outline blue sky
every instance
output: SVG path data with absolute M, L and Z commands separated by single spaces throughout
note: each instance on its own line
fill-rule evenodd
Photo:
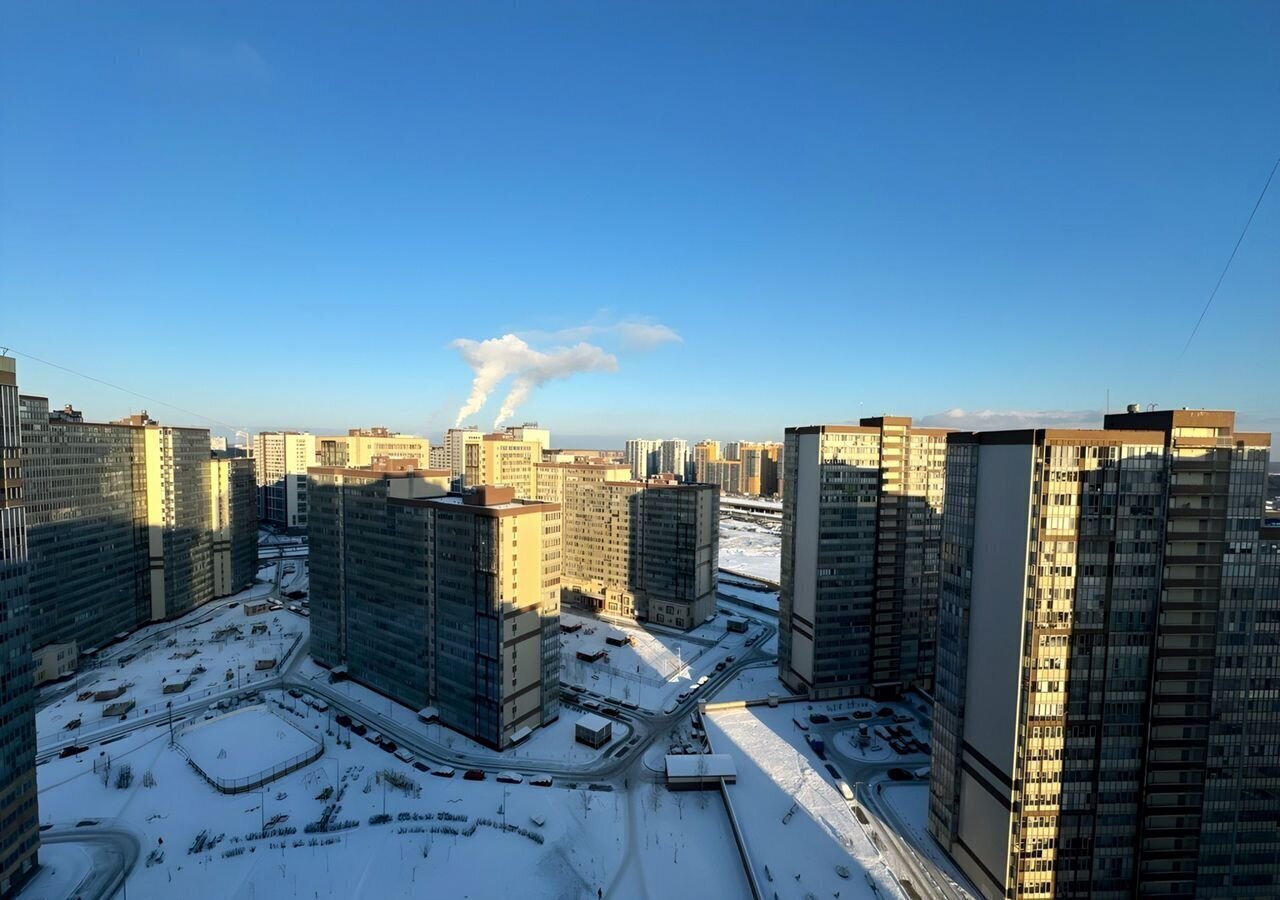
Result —
M 900 4 L 896 3 L 577 3 L 327 6 L 323 4 L 5 4 L 0 38 L 0 343 L 235 425 L 324 429 L 373 424 L 434 433 L 453 423 L 474 375 L 454 343 L 516 335 L 537 353 L 584 341 L 614 362 L 534 387 L 514 418 L 537 418 L 562 436 L 779 437 L 783 426 L 893 412 L 961 425 L 1091 421 L 1110 401 L 1238 408 L 1249 426 L 1280 432 L 1274 363 L 1280 324 L 1280 185 L 1269 194 L 1189 352 L 1178 356 L 1280 149 L 1280 5 L 1269 3 Z M 146 404 L 166 422 L 198 424 L 190 415 L 141 401 L 26 359 L 20 362 L 22 388 L 106 419 Z M 680 339 L 632 342 L 626 329 L 660 326 Z M 475 421 L 489 426 L 507 389 L 499 386 Z

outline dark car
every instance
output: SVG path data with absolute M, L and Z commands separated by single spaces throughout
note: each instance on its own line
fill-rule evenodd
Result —
M 882 707 L 877 711 L 877 715 L 881 717 L 891 717 L 895 715 L 894 710 L 888 707 Z
M 352 733 L 358 736 L 365 736 L 368 730 L 364 724 L 357 722 L 353 720 L 350 725 L 349 728 Z
M 621 717 L 621 711 L 612 707 L 604 706 L 600 710 L 601 714 L 615 718 Z
M 905 769 L 899 768 L 892 768 L 887 772 L 888 776 L 891 780 L 900 781 L 913 780 L 913 775 Z
M 349 728 L 352 726 L 352 719 L 348 714 L 341 713 L 334 717 L 336 722 L 340 727 Z
M 377 745 L 386 752 L 389 753 L 395 753 L 398 747 L 394 742 L 388 739 L 385 739 Z
M 472 769 L 466 771 L 463 776 L 464 780 L 473 781 L 484 781 L 486 778 L 486 773 L 482 770 Z
M 860 710 L 853 713 L 853 718 L 861 720 L 871 718 L 873 717 L 873 713 L 866 710 Z
M 810 722 L 814 724 L 825 724 L 830 722 L 830 717 L 821 713 L 810 713 L 809 718 Z
M 412 764 L 413 768 L 425 773 L 430 771 L 430 767 L 426 764 L 421 761 L 414 761 Z
M 87 746 L 81 746 L 73 745 L 62 749 L 59 754 L 59 758 L 68 758 L 79 754 L 85 752 L 89 749 Z

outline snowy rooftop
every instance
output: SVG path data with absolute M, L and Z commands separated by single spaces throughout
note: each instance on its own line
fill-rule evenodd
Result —
M 599 731 L 605 727 L 611 726 L 611 720 L 599 715 L 592 713 L 587 713 L 576 720 L 576 725 L 581 726 L 595 732 Z
M 718 777 L 731 778 L 736 776 L 736 766 L 731 755 L 721 753 L 714 754 L 670 755 L 665 756 L 667 777 Z

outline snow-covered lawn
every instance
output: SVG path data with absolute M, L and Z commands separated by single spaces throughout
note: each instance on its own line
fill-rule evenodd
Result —
M 562 634 L 561 680 L 566 686 L 577 685 L 616 702 L 631 701 L 646 709 L 659 710 L 682 690 L 703 676 L 714 675 L 716 665 L 728 655 L 739 654 L 745 649 L 746 634 L 727 632 L 727 616 L 720 615 L 685 634 L 657 627 L 653 629 L 613 620 L 606 621 L 561 610 L 561 621 L 565 624 L 582 624 L 581 631 Z M 606 650 L 607 658 L 588 663 L 576 657 L 579 650 L 587 652 Z M 615 646 L 606 643 L 605 636 L 626 635 L 632 638 L 631 645 Z
M 781 549 L 781 523 L 765 523 L 722 516 L 720 522 L 719 549 L 719 567 L 749 576 L 762 578 L 777 583 L 780 579 Z
M 757 590 L 739 583 L 735 583 L 730 576 L 726 576 L 722 574 L 717 587 L 717 594 L 748 604 L 764 607 L 774 612 L 778 611 L 779 601 L 779 595 L 777 590 Z M 750 606 L 744 611 L 751 612 Z
M 903 897 L 900 889 L 846 801 L 834 787 L 791 721 L 799 705 L 792 704 L 773 709 L 766 707 L 710 711 L 706 717 L 709 737 L 714 751 L 733 755 L 737 768 L 737 783 L 727 789 L 744 833 L 755 873 L 767 895 L 782 900 L 837 896 L 845 898 Z
M 591 898 L 613 878 L 627 845 L 626 798 L 620 793 L 515 785 L 438 778 L 419 772 L 357 737 L 350 749 L 330 743 L 322 759 L 265 787 L 261 793 L 220 795 L 194 773 L 179 752 L 168 748 L 167 731 L 145 728 L 110 746 L 113 768 L 108 787 L 92 769 L 99 747 L 78 757 L 50 762 L 38 768 L 41 821 L 67 824 L 92 817 L 139 832 L 143 855 L 129 880 L 129 894 L 141 897 L 181 897 L 187 900 L 282 897 L 334 898 L 467 897 Z M 336 784 L 344 793 L 332 821 L 359 823 L 332 833 L 306 833 L 304 826 L 319 819 L 330 799 L 317 799 Z M 678 858 L 691 861 L 701 850 L 701 835 L 690 835 Z M 296 833 L 255 839 L 263 825 L 297 829 Z M 125 763 L 132 767 L 132 784 L 126 789 L 115 788 L 117 774 Z M 407 792 L 384 782 L 384 769 L 413 783 Z M 188 852 L 202 832 L 217 843 L 194 854 Z M 368 821 L 385 810 L 392 820 L 384 825 Z M 528 833 L 502 831 L 503 821 Z
M 273 659 L 278 663 L 308 631 L 307 619 L 284 611 L 247 617 L 242 600 L 255 594 L 255 588 L 238 596 L 237 605 L 198 609 L 177 622 L 146 629 L 110 651 L 110 657 L 95 668 L 82 670 L 69 694 L 37 712 L 37 728 L 41 745 L 56 743 L 74 735 L 89 736 L 93 731 L 119 722 L 115 718 L 104 720 L 104 712 L 109 703 L 134 701 L 135 706 L 128 714 L 131 718 L 163 711 L 170 702 L 176 707 L 230 689 L 247 688 L 279 674 L 276 669 L 257 670 L 257 660 Z M 126 688 L 115 701 L 78 700 L 90 692 L 105 692 Z M 165 694 L 165 687 L 185 683 L 184 689 Z M 254 625 L 266 628 L 265 633 L 253 634 Z M 70 730 L 67 726 L 79 721 L 79 727 Z
M 741 670 L 734 678 L 709 697 L 710 702 L 720 702 L 757 699 L 766 699 L 772 692 L 783 698 L 792 696 L 790 690 L 785 687 L 777 677 L 777 666 L 773 662 L 759 666 L 755 666 Z
M 281 766 L 314 750 L 319 743 L 295 725 L 277 716 L 265 704 L 247 707 L 206 721 L 198 721 L 183 729 L 177 737 L 178 743 L 187 750 L 191 760 L 212 778 L 226 780 L 245 779 L 276 766 Z

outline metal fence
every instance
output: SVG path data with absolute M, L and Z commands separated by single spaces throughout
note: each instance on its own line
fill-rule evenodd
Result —
M 232 779 L 221 778 L 210 774 L 200 767 L 181 743 L 181 736 L 193 728 L 208 724 L 207 722 L 189 723 L 180 730 L 175 740 L 174 746 L 187 760 L 192 769 L 219 792 L 226 794 L 237 794 L 254 790 L 310 764 L 323 755 L 325 748 L 324 736 L 310 749 L 251 775 Z M 296 730 L 311 740 L 316 739 L 281 717 L 280 722 Z

